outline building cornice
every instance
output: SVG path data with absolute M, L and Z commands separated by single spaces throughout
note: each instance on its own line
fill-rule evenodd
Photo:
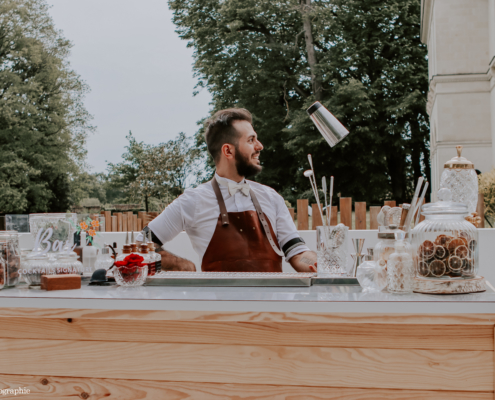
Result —
M 421 0 L 421 18 L 420 37 L 421 41 L 426 44 L 428 43 L 429 35 L 430 34 L 431 20 L 433 12 L 434 0 Z
M 436 85 L 440 83 L 452 83 L 469 82 L 490 81 L 493 73 L 495 76 L 495 72 L 493 68 L 489 68 L 489 70 L 485 73 L 476 73 L 444 75 L 437 75 L 433 76 L 430 82 L 427 98 L 426 110 L 429 116 L 431 114 L 435 97 Z M 491 63 L 495 65 L 495 62 Z

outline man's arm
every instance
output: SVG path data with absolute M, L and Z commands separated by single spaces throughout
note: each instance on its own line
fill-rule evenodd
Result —
M 186 259 L 177 256 L 161 248 L 157 248 L 157 253 L 161 255 L 161 265 L 162 271 L 196 271 L 195 265 L 190 261 Z
M 297 254 L 292 257 L 288 261 L 294 269 L 298 272 L 317 272 L 317 256 L 315 252 L 311 251 L 307 251 Z

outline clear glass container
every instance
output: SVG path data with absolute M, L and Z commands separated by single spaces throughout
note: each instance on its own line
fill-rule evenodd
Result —
M 338 224 L 337 226 L 320 226 L 316 227 L 317 239 L 317 272 L 318 276 L 346 276 L 347 272 L 348 246 L 347 240 L 348 236 L 348 227 L 342 224 Z
M 103 247 L 97 256 L 97 258 L 95 264 L 95 270 L 99 269 L 103 269 L 107 270 L 113 265 L 114 261 L 115 260 L 111 257 L 110 250 L 108 247 Z
M 426 204 L 422 208 L 422 214 L 427 218 L 412 230 L 412 244 L 416 250 L 414 259 L 417 276 L 435 279 L 453 279 L 472 278 L 477 275 L 479 266 L 478 232 L 474 225 L 464 219 L 469 214 L 467 205 L 451 201 L 451 191 L 444 188 L 439 190 L 438 194 L 439 202 Z
M 2 257 L 6 263 L 6 277 L 5 286 L 10 287 L 16 286 L 19 282 L 21 262 L 18 233 L 15 231 L 0 231 L 0 244 L 5 244 L 2 247 Z
M 412 293 L 414 284 L 414 278 L 415 274 L 414 269 L 413 258 L 405 241 L 403 240 L 396 240 L 395 245 L 395 251 L 391 254 L 387 263 L 387 288 L 389 293 L 397 294 Z
M 41 254 L 36 252 L 32 252 L 31 254 L 26 257 L 26 261 L 25 266 L 22 270 L 23 277 L 30 286 L 41 286 L 41 275 L 52 275 L 56 274 L 56 270 L 46 254 Z
M 378 232 L 378 236 L 379 242 L 375 246 L 373 250 L 373 260 L 379 265 L 383 268 L 387 266 L 387 263 L 390 257 L 395 251 L 395 241 L 396 243 L 395 235 L 404 231 L 398 229 L 396 225 L 391 225 L 388 227 L 384 226 L 380 226 Z M 413 246 L 406 241 L 405 244 L 407 252 L 413 256 Z
M 148 274 L 148 265 L 143 265 L 145 266 L 130 268 L 131 269 L 115 268 L 113 269 L 114 273 L 113 274 L 117 284 L 124 287 L 129 287 L 142 286 L 144 283 Z
M 82 270 L 79 266 L 80 263 L 76 260 L 74 258 L 71 254 L 66 253 L 62 253 L 57 255 L 56 259 L 53 265 L 56 274 L 81 274 Z
M 463 146 L 456 146 L 458 156 L 453 158 L 444 165 L 444 170 L 441 176 L 440 183 L 440 189 L 445 188 L 450 190 L 453 202 L 466 204 L 468 213 L 472 213 L 476 211 L 478 199 L 478 177 L 472 162 L 461 156 Z

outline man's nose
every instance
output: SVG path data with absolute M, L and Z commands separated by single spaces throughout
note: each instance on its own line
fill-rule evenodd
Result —
M 263 147 L 262 143 L 258 140 L 257 139 L 256 148 L 259 151 L 263 150 L 264 147 Z

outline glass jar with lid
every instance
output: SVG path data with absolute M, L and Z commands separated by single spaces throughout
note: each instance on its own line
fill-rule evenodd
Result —
M 6 263 L 6 273 L 5 286 L 10 287 L 16 286 L 19 282 L 20 272 L 20 253 L 18 233 L 17 231 L 0 231 L 0 244 L 6 245 L 2 247 L 2 257 Z
M 406 235 L 404 231 L 400 230 L 396 225 L 392 225 L 388 226 L 379 226 L 378 235 L 379 242 L 375 246 L 373 250 L 373 260 L 379 264 L 382 268 L 386 266 L 391 254 L 395 252 L 396 233 L 401 233 Z M 404 241 L 404 245 L 407 252 L 413 255 L 413 248 L 409 242 Z
M 479 263 L 478 232 L 473 224 L 464 219 L 469 213 L 467 204 L 453 202 L 450 190 L 444 188 L 439 190 L 438 195 L 439 202 L 422 205 L 422 214 L 426 219 L 416 226 L 412 232 L 413 247 L 417 250 L 414 258 L 417 276 L 435 279 L 453 279 L 472 278 L 477 275 Z
M 6 260 L 1 256 L 4 252 L 4 247 L 7 245 L 4 243 L 0 243 L 0 289 L 3 289 L 5 285 L 6 279 Z
M 458 155 L 444 164 L 444 170 L 441 176 L 440 183 L 440 188 L 450 189 L 452 201 L 454 202 L 466 204 L 468 213 L 473 213 L 476 211 L 478 199 L 478 178 L 472 162 L 461 156 L 463 146 L 456 146 L 457 152 Z
M 26 257 L 26 261 L 23 267 L 22 272 L 24 278 L 29 286 L 41 286 L 41 275 L 52 275 L 56 273 L 55 268 L 53 268 L 53 263 L 49 259 L 49 258 L 46 254 L 42 254 L 36 251 L 34 251 Z

